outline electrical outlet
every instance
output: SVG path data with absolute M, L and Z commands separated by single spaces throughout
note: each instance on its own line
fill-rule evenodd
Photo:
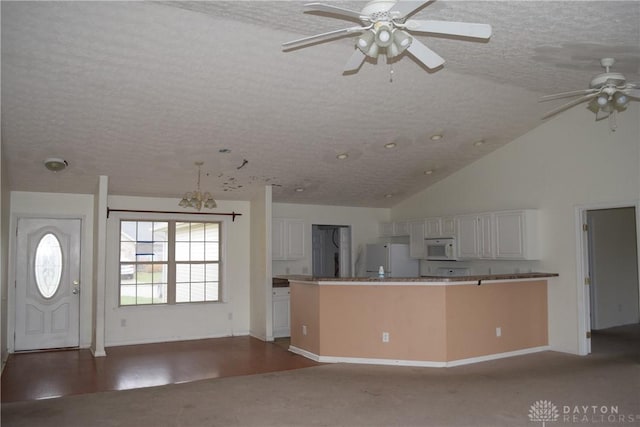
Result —
M 127 325 L 127 320 L 123 318 L 122 317 L 120 324 L 121 322 L 121 327 L 126 327 Z
M 387 332 L 383 332 L 382 335 L 382 342 L 387 343 L 389 342 L 390 338 L 389 333 Z
M 307 335 L 307 327 L 306 325 L 302 325 L 302 335 L 305 336 Z
M 502 331 L 501 332 L 501 327 L 497 327 L 496 330 L 496 337 L 501 337 Z

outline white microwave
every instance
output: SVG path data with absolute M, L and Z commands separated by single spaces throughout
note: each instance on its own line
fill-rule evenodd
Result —
M 426 260 L 449 260 L 453 261 L 457 260 L 457 250 L 455 238 L 425 238 L 425 244 Z

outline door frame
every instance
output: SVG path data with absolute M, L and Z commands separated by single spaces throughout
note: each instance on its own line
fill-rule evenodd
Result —
M 83 287 L 85 270 L 83 267 L 85 262 L 84 257 L 86 253 L 85 243 L 86 223 L 86 217 L 83 215 L 52 215 L 30 214 L 16 213 L 11 216 L 10 225 L 10 238 L 8 260 L 7 307 L 7 323 L 6 327 L 7 337 L 7 353 L 15 353 L 16 311 L 16 265 L 18 224 L 20 219 L 64 220 L 67 219 L 75 219 L 80 221 L 80 254 L 81 258 L 79 263 L 80 271 L 79 275 L 85 295 L 90 293 L 91 282 Z M 83 299 L 82 292 L 79 301 L 79 344 L 78 348 L 83 348 L 83 338 L 82 333 L 83 317 Z
M 589 255 L 588 234 L 583 228 L 583 224 L 587 224 L 587 211 L 596 210 L 622 208 L 628 208 L 630 207 L 635 209 L 636 228 L 636 236 L 638 273 L 640 278 L 640 201 L 619 202 L 609 202 L 585 204 L 576 206 L 575 212 L 576 253 L 577 289 L 578 325 L 578 355 L 586 355 L 591 353 L 591 340 L 587 336 L 587 332 L 591 332 L 591 318 L 590 289 L 586 290 L 585 280 L 589 275 Z

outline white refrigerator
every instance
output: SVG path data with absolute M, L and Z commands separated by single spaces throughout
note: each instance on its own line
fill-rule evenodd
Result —
M 409 257 L 409 244 L 390 243 L 388 244 L 368 244 L 366 247 L 366 272 L 367 276 L 378 276 L 379 266 L 383 266 L 386 277 L 419 277 L 419 260 Z

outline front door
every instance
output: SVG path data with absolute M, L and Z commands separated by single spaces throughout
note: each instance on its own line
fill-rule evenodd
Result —
M 81 226 L 81 219 L 63 219 L 19 218 L 17 228 L 16 277 L 16 309 L 15 350 L 19 351 L 71 347 L 77 347 L 79 343 L 80 242 Z

